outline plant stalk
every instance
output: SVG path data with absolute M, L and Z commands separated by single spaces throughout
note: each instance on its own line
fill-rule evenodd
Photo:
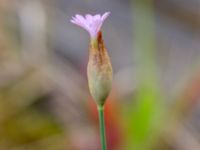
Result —
M 106 138 L 105 124 L 104 113 L 104 106 L 98 106 L 98 113 L 99 117 L 100 131 L 101 144 L 102 150 L 106 150 L 107 149 Z

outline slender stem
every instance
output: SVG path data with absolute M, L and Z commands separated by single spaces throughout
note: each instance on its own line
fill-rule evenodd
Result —
M 106 138 L 105 127 L 104 112 L 104 107 L 102 106 L 98 106 L 99 121 L 100 125 L 100 132 L 101 142 L 102 150 L 106 150 L 107 149 L 106 146 L 107 148 L 106 142 Z

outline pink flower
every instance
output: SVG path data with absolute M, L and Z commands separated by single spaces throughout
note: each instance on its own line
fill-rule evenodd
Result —
M 84 17 L 78 14 L 74 16 L 76 17 L 72 17 L 71 22 L 83 28 L 88 31 L 91 37 L 92 38 L 96 38 L 98 33 L 101 29 L 103 23 L 105 19 L 109 16 L 110 12 L 107 12 L 102 15 L 102 16 L 99 14 L 93 16 L 89 14 L 86 14 L 85 17 Z

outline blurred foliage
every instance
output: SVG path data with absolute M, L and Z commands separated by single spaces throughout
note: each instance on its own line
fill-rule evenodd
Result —
M 37 104 L 37 101 L 43 101 L 45 100 L 43 95 L 47 94 L 48 90 L 44 90 L 41 84 L 42 82 L 44 85 L 44 80 L 41 82 L 37 74 L 32 71 L 27 74 L 24 78 L 20 79 L 16 82 L 12 83 L 8 86 L 1 89 L 0 93 L 1 97 L 0 102 L 1 111 L 0 112 L 1 115 L 0 120 L 0 126 L 1 136 L 0 140 L 1 146 L 3 146 L 7 149 L 14 147 L 19 147 L 24 144 L 37 142 L 46 138 L 54 137 L 55 136 L 61 134 L 62 129 L 53 116 L 44 110 L 42 112 Z M 42 147 L 40 148 L 37 149 L 42 149 Z
M 135 1 L 133 9 L 135 23 L 133 28 L 134 34 L 134 46 L 136 50 L 134 59 L 138 59 L 137 80 L 138 80 L 137 85 L 137 89 L 135 93 L 134 100 L 137 100 L 133 104 L 129 106 L 130 111 L 127 113 L 129 114 L 127 119 L 128 123 L 126 122 L 128 126 L 129 142 L 127 149 L 135 149 L 140 150 L 150 149 L 150 143 L 152 143 L 154 137 L 158 134 L 159 130 L 158 126 L 159 126 L 163 112 L 162 106 L 163 107 L 160 93 L 159 88 L 158 81 L 156 77 L 157 68 L 155 60 L 155 30 L 154 5 L 154 1 L 150 0 L 146 1 Z

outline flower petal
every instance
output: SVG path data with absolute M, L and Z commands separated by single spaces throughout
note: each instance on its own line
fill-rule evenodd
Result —
M 92 15 L 88 14 L 86 14 L 85 17 L 88 22 L 91 22 L 93 19 Z
M 100 20 L 101 18 L 100 14 L 98 14 L 93 17 L 95 20 Z
M 103 21 L 110 15 L 110 12 L 107 12 L 103 14 L 101 18 L 102 22 Z

